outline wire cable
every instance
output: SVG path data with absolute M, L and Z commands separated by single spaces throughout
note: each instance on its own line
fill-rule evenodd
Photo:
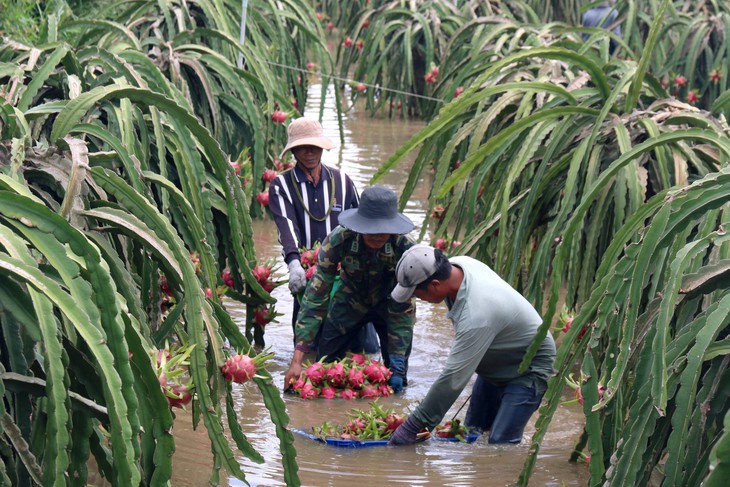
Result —
M 313 74 L 322 77 L 328 77 L 340 82 L 353 83 L 361 83 L 366 86 L 378 90 L 385 91 L 403 95 L 443 103 L 447 103 L 443 99 L 412 93 L 405 91 L 383 87 L 379 85 L 374 85 L 362 82 L 359 82 L 351 79 L 339 77 L 333 74 L 326 74 L 319 71 L 310 70 L 278 63 L 271 61 L 263 61 L 266 63 L 273 66 L 300 72 L 307 74 Z

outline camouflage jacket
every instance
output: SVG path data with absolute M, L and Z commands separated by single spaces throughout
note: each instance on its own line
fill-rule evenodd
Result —
M 357 326 L 364 315 L 372 309 L 376 309 L 385 317 L 388 327 L 388 353 L 404 355 L 411 344 L 415 319 L 415 305 L 412 299 L 405 303 L 397 303 L 390 298 L 390 293 L 396 284 L 395 269 L 398 261 L 404 252 L 415 243 L 407 236 L 393 235 L 378 252 L 367 251 L 360 234 L 338 225 L 325 239 L 320 248 L 316 270 L 304 294 L 296 326 L 297 350 L 309 352 L 315 337 L 325 319 L 344 333 Z M 331 292 L 339 268 L 340 282 L 334 293 Z

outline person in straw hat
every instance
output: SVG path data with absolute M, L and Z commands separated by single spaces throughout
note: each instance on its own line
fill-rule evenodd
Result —
M 489 443 L 520 443 L 527 421 L 537 409 L 546 390 L 548 378 L 552 375 L 556 349 L 552 336 L 547 333 L 526 371 L 519 371 L 520 365 L 542 322 L 541 317 L 528 301 L 484 263 L 467 256 L 446 257 L 439 249 L 419 244 L 406 251 L 396 267 L 397 283 L 391 295 L 395 302 L 410 302 L 414 296 L 431 303 L 446 302 L 455 331 L 455 338 L 445 365 L 438 378 L 431 386 L 425 398 L 391 436 L 389 444 L 406 445 L 415 443 L 422 428 L 432 429 L 440 423 L 473 375 L 477 374 L 464 424 L 477 433 L 489 430 Z
M 397 261 L 415 243 L 407 235 L 414 227 L 413 222 L 398 211 L 397 196 L 392 190 L 377 186 L 364 189 L 358 208 L 343 211 L 339 219 L 340 225 L 325 238 L 319 250 L 317 267 L 313 277 L 305 292 L 296 326 L 296 343 L 294 355 L 285 376 L 285 391 L 301 376 L 304 354 L 314 350 L 313 342 L 319 332 L 320 337 L 316 352 L 319 360 L 333 361 L 343 358 L 366 323 L 373 322 L 378 335 L 383 362 L 392 372 L 389 384 L 397 394 L 406 383 L 407 360 L 410 353 L 415 319 L 415 306 L 413 300 L 398 302 L 390 298 L 390 291 L 396 283 L 395 272 Z M 340 285 L 332 292 L 336 276 L 340 277 Z
M 280 174 L 271 182 L 269 190 L 269 208 L 275 221 L 284 259 L 289 271 L 289 289 L 295 297 L 293 303 L 292 329 L 294 329 L 300 305 L 297 296 L 302 293 L 307 283 L 304 269 L 301 263 L 301 250 L 310 250 L 338 225 L 338 219 L 343 210 L 358 207 L 358 194 L 352 181 L 343 171 L 321 164 L 323 150 L 335 148 L 334 143 L 324 135 L 321 124 L 316 120 L 302 117 L 292 121 L 288 127 L 288 141 L 280 156 L 282 160 L 290 150 L 296 161 L 295 167 Z

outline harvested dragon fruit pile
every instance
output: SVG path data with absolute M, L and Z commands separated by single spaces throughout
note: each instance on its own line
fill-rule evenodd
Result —
M 441 425 L 437 426 L 434 430 L 435 437 L 444 438 L 453 438 L 463 442 L 466 442 L 469 435 L 469 431 L 467 427 L 463 425 L 459 419 L 453 419 L 447 421 Z
M 396 414 L 393 409 L 382 407 L 375 401 L 370 403 L 370 409 L 366 411 L 353 408 L 347 415 L 348 421 L 343 424 L 331 424 L 327 421 L 323 422 L 321 426 L 314 426 L 312 429 L 315 436 L 323 440 L 335 438 L 335 439 L 368 441 L 389 439 L 392 434 L 405 420 L 408 416 Z
M 380 361 L 373 360 L 361 354 L 352 354 L 342 360 L 330 363 L 317 362 L 309 364 L 296 382 L 292 385 L 292 389 L 304 399 L 314 399 L 318 397 L 329 399 L 339 398 L 346 399 L 369 398 L 373 399 L 378 397 L 391 395 L 394 391 L 388 384 L 388 380 L 393 373 Z

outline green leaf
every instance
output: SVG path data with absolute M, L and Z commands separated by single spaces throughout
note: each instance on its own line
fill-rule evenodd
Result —
M 60 61 L 67 53 L 70 48 L 66 45 L 60 45 L 50 54 L 41 68 L 32 76 L 31 80 L 20 99 L 17 106 L 21 112 L 25 112 L 33 102 L 34 98 L 56 68 Z
M 642 88 L 644 78 L 649 66 L 655 46 L 658 40 L 659 33 L 665 16 L 665 12 L 670 2 L 669 0 L 662 0 L 662 1 L 652 23 L 641 57 L 635 77 L 630 87 L 625 106 L 625 112 L 630 113 L 636 108 Z
M 107 345 L 106 336 L 93 324 L 81 306 L 57 284 L 33 266 L 29 266 L 0 252 L 0 268 L 9 275 L 31 286 L 49 298 L 73 324 L 75 329 L 84 340 L 96 359 L 104 385 L 104 391 L 112 427 L 112 437 L 118 439 L 113 448 L 115 459 L 115 478 L 128 486 L 135 475 L 132 469 L 135 463 L 130 446 L 132 442 L 131 433 L 132 428 L 127 417 L 128 409 L 122 391 L 122 381 L 115 368 L 113 356 Z

